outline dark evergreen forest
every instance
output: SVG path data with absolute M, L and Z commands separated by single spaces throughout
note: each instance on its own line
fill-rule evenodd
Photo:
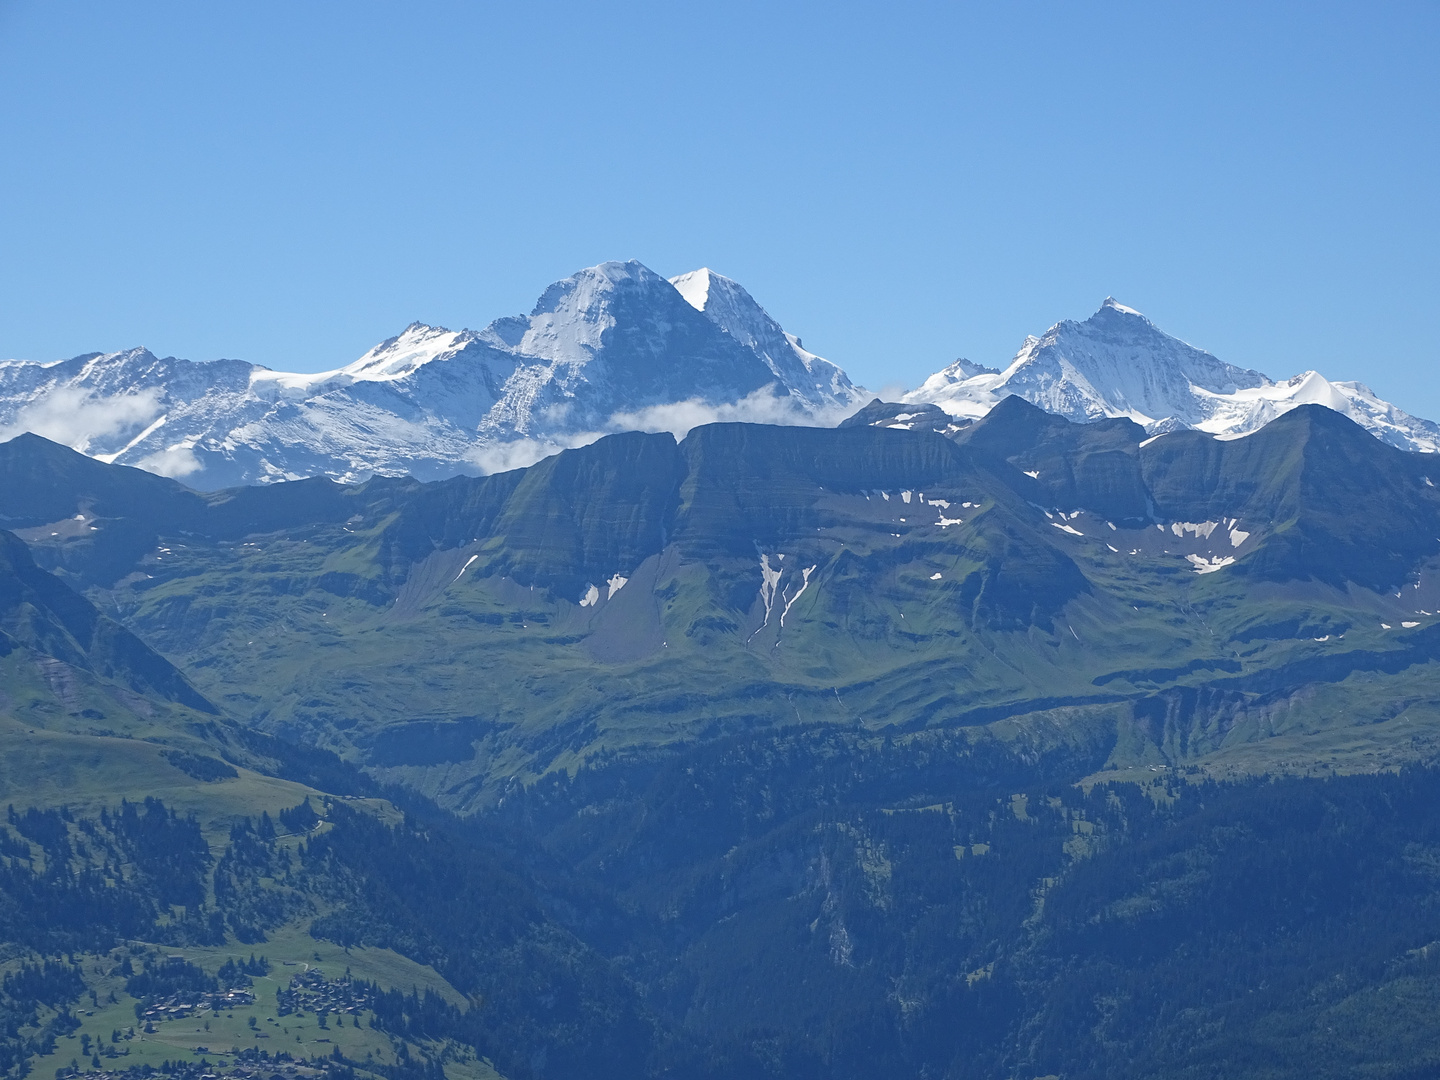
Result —
M 10 808 L 0 862 L 0 924 L 5 940 L 33 955 L 0 983 L 0 1067 L 12 1077 L 72 1027 L 85 984 L 69 958 L 142 940 L 179 946 L 265 938 L 299 917 L 317 940 L 386 947 L 435 968 L 468 1002 L 371 986 L 372 1024 L 405 1040 L 454 1040 L 490 1058 L 507 1077 L 999 1077 L 1428 1076 L 1440 1068 L 1433 1016 L 1440 1005 L 1440 772 L 1424 768 L 1373 775 L 1224 784 L 1179 777 L 1080 788 L 1031 761 L 1027 786 L 1004 760 L 914 740 L 841 755 L 834 736 L 715 743 L 660 766 L 625 759 L 517 794 L 487 818 L 456 819 L 409 795 L 404 818 L 389 823 L 342 800 L 308 800 L 281 817 L 239 821 L 214 859 L 194 823 L 152 799 L 95 815 Z M 200 968 L 181 962 L 128 969 L 126 988 L 141 1001 L 220 985 Z M 238 986 L 270 966 L 257 957 L 232 961 L 220 982 Z M 414 1080 L 436 1073 L 438 1063 L 418 1058 L 405 1066 Z

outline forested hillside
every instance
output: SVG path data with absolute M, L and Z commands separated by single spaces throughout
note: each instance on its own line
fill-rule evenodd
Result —
M 837 430 L 714 424 L 683 439 L 630 433 L 489 478 L 294 483 L 205 494 L 24 436 L 0 447 L 0 804 L 0 1062 L 9 1078 L 372 1080 L 946 1077 L 1422 1077 L 1440 1069 L 1440 892 L 1440 507 L 1429 457 L 1385 446 L 1339 415 L 1302 406 L 1249 438 L 1222 442 L 1191 431 L 1150 438 L 1126 419 L 1074 425 L 1012 398 L 975 425 L 898 431 L 882 407 Z

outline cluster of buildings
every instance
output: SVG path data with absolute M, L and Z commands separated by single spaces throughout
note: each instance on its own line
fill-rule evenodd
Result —
M 371 1005 L 371 989 L 369 984 L 351 979 L 348 975 L 337 980 L 327 980 L 319 970 L 311 969 L 291 977 L 289 988 L 281 988 L 277 993 L 277 1014 L 282 1016 L 294 1013 L 312 1012 L 318 1014 L 358 1014 Z

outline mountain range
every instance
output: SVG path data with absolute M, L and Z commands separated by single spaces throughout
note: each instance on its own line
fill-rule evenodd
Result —
M 1393 448 L 1333 409 L 1302 404 L 1240 439 L 1179 430 L 1157 438 L 1129 417 L 1075 423 L 1011 395 L 968 425 L 929 405 L 873 404 L 835 428 L 713 422 L 685 434 L 621 432 L 496 475 L 335 483 L 325 477 L 207 492 L 26 434 L 0 445 L 0 785 L 0 938 L 18 959 L 1 984 L 0 1062 L 94 1080 L 259 1075 L 332 1080 L 836 1077 L 1326 1077 L 1427 1074 L 1439 1059 L 1435 889 L 1440 838 L 1440 457 Z M 203 1005 L 249 952 L 250 998 Z
M 552 287 L 530 317 L 458 334 L 415 326 L 341 373 L 290 377 L 240 364 L 101 358 L 5 367 L 17 415 L 101 433 L 85 453 L 32 431 L 0 443 L 0 1073 L 71 1080 L 715 1080 L 1323 1078 L 1431 1076 L 1440 1070 L 1440 457 L 1418 450 L 1426 423 L 1339 397 L 1319 405 L 1176 341 L 1116 303 L 1029 343 L 1006 371 L 958 367 L 935 401 L 873 401 L 767 317 L 736 284 L 704 270 L 668 282 L 635 264 L 607 264 Z M 1255 420 L 1229 399 L 1266 402 L 1268 423 Z M 169 425 L 213 433 L 180 446 Z M 202 490 L 226 475 L 271 481 Z
M 135 465 L 205 490 L 321 475 L 350 483 L 374 475 L 413 475 L 423 479 L 503 471 L 620 430 L 685 432 L 697 424 L 720 420 L 828 426 L 853 413 L 871 398 L 831 362 L 809 352 L 734 281 L 704 269 L 668 280 L 633 261 L 593 266 L 545 289 L 529 316 L 499 318 L 480 331 L 456 331 L 415 323 L 344 368 L 315 374 L 287 374 L 232 359 L 200 363 L 155 356 L 143 348 L 48 363 L 0 361 L 0 436 L 35 431 L 106 462 Z M 1004 370 L 957 360 L 904 397 L 901 404 L 936 404 L 958 429 L 1013 394 L 1074 421 L 1126 416 L 1154 435 L 1193 427 L 1225 438 L 1246 434 L 1299 404 L 1320 404 L 1340 412 L 1398 448 L 1440 450 L 1440 427 L 1380 400 L 1360 383 L 1328 381 L 1313 371 L 1279 384 L 1257 372 L 1231 366 L 1162 332 L 1134 310 L 1109 300 L 1085 322 L 1063 321 L 1025 344 Z
M 1126 417 L 1142 425 L 1152 435 L 1191 428 L 1229 439 L 1249 434 L 1299 404 L 1318 404 L 1347 416 L 1386 442 L 1403 449 L 1430 452 L 1440 451 L 1440 425 L 1414 417 L 1381 399 L 1359 382 L 1331 382 L 1312 370 L 1278 384 L 1257 371 L 1237 367 L 1162 332 L 1139 312 L 1110 298 L 1085 322 L 1061 321 L 1041 337 L 1028 337 L 1008 366 L 997 370 L 958 359 L 903 398 L 904 402 L 936 404 L 952 416 L 973 421 L 1006 396 L 1017 395 L 1053 413 L 1081 423 L 1107 417 Z
M 832 429 L 724 423 L 697 427 L 678 443 L 669 433 L 619 433 L 512 472 L 426 483 L 399 477 L 341 486 L 323 478 L 204 494 L 142 471 L 101 463 L 31 435 L 0 445 L 0 523 L 29 543 L 35 557 L 185 671 L 200 695 L 249 727 L 335 752 L 466 813 L 490 804 L 516 777 L 535 777 L 616 749 L 796 723 L 916 729 L 994 722 L 1046 726 L 1057 708 L 1069 715 L 1067 736 L 1116 740 L 1112 768 L 1252 757 L 1258 731 L 1324 747 L 1353 721 L 1359 671 L 1421 694 L 1440 606 L 1440 459 L 1387 446 L 1332 409 L 1301 405 L 1248 437 L 1226 441 L 1192 430 L 1154 438 L 1128 418 L 1074 424 L 1012 396 L 953 436 L 860 423 Z M 1367 739 L 1414 736 L 1425 727 L 1413 711 L 1402 726 L 1371 725 Z M 1174 709 L 1163 731 L 1132 739 L 1150 708 Z
M 618 429 L 663 430 L 717 416 L 812 423 L 853 410 L 864 398 L 837 367 L 802 349 L 736 284 L 702 269 L 671 283 L 634 261 L 593 266 L 547 288 L 529 315 L 497 319 L 480 331 L 452 331 L 415 323 L 344 368 L 309 375 L 288 374 L 229 359 L 203 363 L 156 357 L 145 349 L 85 355 L 55 364 L 0 363 L 0 431 L 30 430 L 53 435 L 100 460 L 133 464 L 207 489 L 320 475 L 350 482 L 374 474 L 431 477 L 512 467 Z

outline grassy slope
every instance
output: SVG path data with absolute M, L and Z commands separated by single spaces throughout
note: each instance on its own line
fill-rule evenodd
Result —
M 202 781 L 176 765 L 175 752 L 220 763 L 214 720 L 168 703 L 119 695 L 114 687 L 85 671 L 57 666 L 22 649 L 0 659 L 0 684 L 6 699 L 0 705 L 0 802 L 21 807 L 70 807 L 85 814 L 154 795 L 182 814 L 195 814 L 216 842 L 225 834 L 232 820 L 293 806 L 317 790 L 238 765 L 235 776 Z
M 172 547 L 163 572 L 109 595 L 131 624 L 184 666 L 199 688 L 254 723 L 309 738 L 365 761 L 383 725 L 411 721 L 468 724 L 475 753 L 420 749 L 386 774 L 464 806 L 487 776 L 574 766 L 588 753 L 765 723 L 926 724 L 982 721 L 989 706 L 1023 713 L 1037 699 L 1092 700 L 1097 714 L 1114 714 L 1113 699 L 1236 679 L 1352 652 L 1398 650 L 1416 631 L 1399 626 L 1412 601 L 1315 585 L 1258 587 L 1231 574 L 1195 574 L 1177 542 L 1169 551 L 1134 531 L 1113 531 L 1088 514 L 1055 538 L 1094 585 L 1045 626 L 996 631 L 968 618 L 960 588 L 993 507 L 942 511 L 903 501 L 831 496 L 825 508 L 837 524 L 776 547 L 817 571 L 779 629 L 777 608 L 764 628 L 755 561 L 689 559 L 675 546 L 631 573 L 633 583 L 591 609 L 507 579 L 461 574 L 472 548 L 436 553 L 386 607 L 326 590 L 325 574 L 370 572 L 383 521 L 366 533 L 321 526 L 222 547 Z M 1372 689 L 1358 698 L 1343 686 L 1321 688 L 1301 701 L 1265 705 L 1269 720 L 1241 719 L 1225 728 L 1119 742 L 1117 764 L 1188 760 L 1218 752 L 1229 769 L 1247 756 L 1235 748 L 1257 736 L 1349 726 L 1355 705 L 1374 700 Z M 1347 751 L 1348 733 L 1309 752 L 1362 764 L 1367 750 Z M 603 655 L 604 643 L 647 640 L 635 657 Z M 1423 679 L 1393 683 L 1400 698 L 1423 697 Z M 749 594 L 728 608 L 722 598 L 749 577 Z M 971 493 L 962 489 L 926 493 L 958 505 Z M 929 517 L 960 513 L 966 523 L 941 529 Z M 1431 715 L 1421 703 L 1406 723 L 1424 726 Z M 798 587 L 793 571 L 781 584 L 792 596 Z M 1125 546 L 1144 542 L 1151 550 L 1131 556 Z M 1273 761 L 1273 747 L 1254 760 Z
M 255 1004 L 154 1023 L 155 1031 L 147 1033 L 135 1018 L 135 999 L 125 992 L 123 977 L 108 975 L 123 954 L 75 957 L 84 969 L 87 988 L 99 995 L 98 1007 L 85 1000 L 75 1014 L 82 1024 L 73 1034 L 58 1041 L 54 1054 L 31 1059 L 33 1073 L 45 1077 L 80 1055 L 81 1037 L 88 1033 L 98 1044 L 129 1052 L 115 1059 L 102 1056 L 102 1066 L 160 1065 L 163 1060 L 228 1062 L 226 1051 L 253 1047 L 274 1053 L 285 1050 L 298 1058 L 328 1055 L 336 1046 L 350 1060 L 394 1064 L 398 1041 L 370 1027 L 371 1013 L 360 1014 L 357 1028 L 350 1017 L 333 1017 L 322 1031 L 314 1014 L 278 1016 L 275 991 L 287 985 L 292 974 L 313 967 L 332 980 L 348 973 L 387 989 L 435 991 L 463 1008 L 466 1000 L 433 970 L 389 950 L 361 947 L 347 949 L 311 938 L 302 926 L 294 925 L 272 932 L 264 945 L 174 948 L 136 944 L 134 949 L 149 955 L 180 955 L 213 975 L 228 958 L 242 959 L 251 953 L 263 954 L 273 963 L 269 975 L 254 978 Z M 452 1080 L 491 1080 L 499 1075 L 486 1063 L 452 1045 L 446 1047 L 446 1074 Z M 111 1035 L 116 1029 L 134 1035 L 112 1044 Z M 443 1048 L 426 1046 L 433 1054 Z
M 820 432 L 716 424 L 677 447 L 658 436 L 617 436 L 514 475 L 427 485 L 393 481 L 352 489 L 310 483 L 225 493 L 180 514 L 173 529 L 142 545 L 122 515 L 73 535 L 38 524 L 25 534 L 108 611 L 182 666 L 196 686 L 242 722 L 333 750 L 462 808 L 485 803 L 496 779 L 572 768 L 595 753 L 785 724 L 975 725 L 1031 714 L 1036 739 L 1052 729 L 1056 709 L 1078 710 L 1115 745 L 1115 766 L 1196 761 L 1218 753 L 1235 769 L 1257 737 L 1304 736 L 1385 718 L 1370 714 L 1388 696 L 1414 707 L 1407 724 L 1426 725 L 1427 696 L 1413 666 L 1435 652 L 1426 635 L 1440 606 L 1440 574 L 1424 572 L 1418 590 L 1345 587 L 1345 574 L 1394 576 L 1352 533 L 1380 527 L 1404 541 L 1394 558 L 1416 559 L 1430 543 L 1407 501 L 1420 483 L 1409 460 L 1340 421 L 1289 418 L 1238 444 L 1173 435 L 1142 451 L 1126 425 L 1075 426 L 1017 408 L 989 428 L 998 449 L 894 432 Z M 1176 513 L 1247 514 L 1238 548 L 1223 527 L 1207 539 L 1145 525 L 1147 489 Z M 768 621 L 761 596 L 760 552 L 784 570 Z M 1360 768 L 1370 751 L 1347 748 L 1348 736 L 1306 752 Z M 1386 519 L 1356 524 L 1353 508 L 1369 488 L 1384 489 Z M 130 573 L 105 554 L 112 536 L 135 541 Z M 1185 556 L 1238 558 L 1240 564 L 1201 576 Z M 1370 671 L 1388 689 L 1358 697 L 1341 685 Z M 886 490 L 847 488 L 852 473 Z M 615 573 L 630 580 L 612 599 L 607 581 Z M 1061 514 L 1077 502 L 1111 509 Z M 599 602 L 579 605 L 591 585 Z

